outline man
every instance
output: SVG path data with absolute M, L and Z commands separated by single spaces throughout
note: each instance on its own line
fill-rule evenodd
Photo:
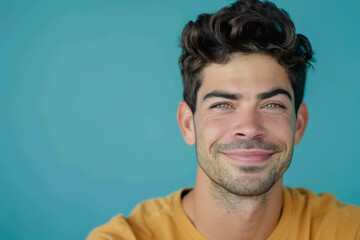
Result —
M 289 165 L 292 157 L 293 146 L 299 143 L 307 126 L 308 114 L 307 107 L 302 101 L 307 70 L 314 57 L 310 43 L 306 37 L 295 33 L 294 25 L 286 12 L 277 8 L 273 3 L 254 0 L 240 0 L 216 13 L 199 15 L 195 23 L 190 21 L 183 30 L 180 64 L 184 88 L 184 100 L 179 104 L 177 118 L 184 139 L 190 145 L 196 145 L 198 164 L 196 183 L 194 189 L 184 189 L 164 198 L 152 199 L 138 205 L 128 218 L 118 215 L 105 225 L 97 228 L 89 235 L 88 239 L 165 239 L 209 239 L 213 240 L 268 239 L 360 239 L 360 208 L 339 202 L 330 194 L 317 195 L 306 189 L 292 189 L 283 186 L 282 177 Z

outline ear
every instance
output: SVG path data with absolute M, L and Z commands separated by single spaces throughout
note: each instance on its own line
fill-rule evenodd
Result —
M 195 133 L 193 119 L 193 114 L 190 108 L 186 102 L 182 101 L 179 104 L 177 114 L 177 120 L 182 134 L 185 141 L 188 145 L 194 145 L 195 143 Z
M 303 101 L 299 107 L 297 115 L 296 125 L 295 140 L 294 145 L 296 145 L 300 143 L 300 139 L 301 140 L 306 128 L 308 120 L 308 110 L 306 105 Z

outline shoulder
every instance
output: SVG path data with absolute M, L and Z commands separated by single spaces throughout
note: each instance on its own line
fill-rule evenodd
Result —
M 131 240 L 135 240 L 136 238 L 133 232 L 124 215 L 120 214 L 111 219 L 109 222 L 92 230 L 90 234 L 88 235 L 87 240 L 126 240 L 124 239 Z
M 156 198 L 147 200 L 139 204 L 134 208 L 129 217 L 125 217 L 124 215 L 120 214 L 113 218 L 107 223 L 94 229 L 88 236 L 87 240 L 120 240 L 124 239 L 131 240 L 136 239 L 140 236 L 144 236 L 151 235 L 154 227 L 158 226 L 159 228 L 168 222 L 170 218 L 174 218 L 174 210 L 179 202 L 180 204 L 181 194 L 187 189 L 184 189 L 173 193 L 164 198 Z
M 285 204 L 291 207 L 291 214 L 293 218 L 298 220 L 299 225 L 309 229 L 311 236 L 348 236 L 350 237 L 359 236 L 360 232 L 360 207 L 339 201 L 333 194 L 325 193 L 317 194 L 309 190 L 302 188 L 285 188 Z
M 285 188 L 285 197 L 289 194 L 292 203 L 297 205 L 297 207 L 308 209 L 312 211 L 312 213 L 319 216 L 333 212 L 335 212 L 345 217 L 352 218 L 360 218 L 360 207 L 355 205 L 345 203 L 340 201 L 333 195 L 329 193 L 323 193 L 317 194 L 307 189 L 303 188 Z

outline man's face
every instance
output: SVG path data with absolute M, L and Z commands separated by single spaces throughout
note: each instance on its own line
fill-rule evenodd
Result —
M 212 181 L 234 194 L 248 196 L 259 195 L 268 191 L 281 177 L 290 164 L 296 132 L 296 117 L 294 109 L 294 94 L 286 71 L 274 58 L 264 55 L 252 54 L 248 55 L 234 54 L 229 62 L 225 64 L 211 64 L 203 69 L 203 80 L 197 96 L 196 111 L 194 115 L 194 127 L 197 155 L 200 168 Z

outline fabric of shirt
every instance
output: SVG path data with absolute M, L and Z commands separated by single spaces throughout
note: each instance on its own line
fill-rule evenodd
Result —
M 308 190 L 301 188 L 292 188 L 284 187 L 284 203 L 280 219 L 273 233 L 269 236 L 268 240 L 310 240 L 360 240 L 360 207 L 340 202 L 332 194 L 316 194 Z M 148 200 L 136 206 L 128 218 L 121 214 L 114 217 L 108 223 L 93 230 L 89 235 L 87 240 L 191 240 L 206 240 L 206 238 L 198 232 L 184 212 L 181 201 L 182 196 L 187 193 L 191 189 L 184 189 L 170 195 L 165 198 L 159 198 Z

